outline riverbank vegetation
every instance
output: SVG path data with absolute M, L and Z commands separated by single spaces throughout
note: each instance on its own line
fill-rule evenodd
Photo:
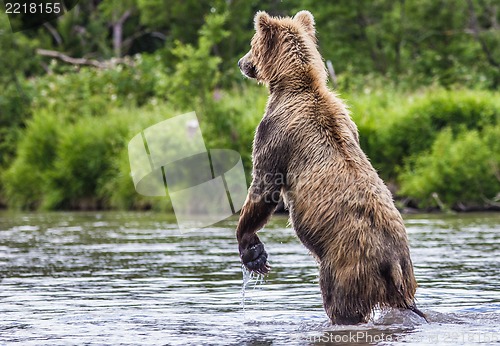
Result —
M 168 199 L 142 196 L 135 192 L 130 173 L 127 149 L 128 141 L 143 129 L 167 118 L 195 110 L 208 148 L 232 148 L 241 153 L 247 174 L 251 166 L 250 156 L 253 133 L 263 113 L 267 96 L 266 88 L 242 78 L 235 63 L 248 49 L 252 31 L 252 15 L 259 8 L 275 14 L 291 15 L 298 9 L 309 8 L 316 16 L 320 47 L 325 59 L 332 61 L 336 72 L 332 86 L 349 105 L 360 132 L 361 145 L 380 174 L 391 187 L 401 207 L 454 210 L 500 209 L 500 61 L 499 11 L 494 1 L 420 1 L 340 2 L 319 5 L 311 1 L 256 2 L 230 1 L 181 1 L 167 5 L 161 1 L 121 1 L 105 0 L 80 3 L 65 15 L 38 28 L 12 34 L 5 18 L 0 18 L 0 83 L 0 206 L 27 209 L 171 209 Z

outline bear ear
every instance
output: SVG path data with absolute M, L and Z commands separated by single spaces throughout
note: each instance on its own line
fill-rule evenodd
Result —
M 313 15 L 308 11 L 306 10 L 302 10 L 304 11 L 300 11 L 294 16 L 294 20 L 302 24 L 305 29 L 306 29 L 307 33 L 314 37 L 315 37 L 315 23 Z
M 269 15 L 269 14 L 264 11 L 258 11 L 255 16 L 254 21 L 255 28 L 256 32 L 260 32 L 261 33 L 269 31 L 272 25 L 272 19 Z

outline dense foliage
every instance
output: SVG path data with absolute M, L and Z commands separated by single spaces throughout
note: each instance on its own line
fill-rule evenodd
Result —
M 231 148 L 240 152 L 249 172 L 251 143 L 254 129 L 262 114 L 267 96 L 264 88 L 244 79 L 239 73 L 236 62 L 248 49 L 253 30 L 252 17 L 260 8 L 276 15 L 293 15 L 298 9 L 310 9 L 315 16 L 321 53 L 333 63 L 337 76 L 337 89 L 350 105 L 359 128 L 362 146 L 384 179 L 399 189 L 396 193 L 412 206 L 464 209 L 499 206 L 500 161 L 498 144 L 500 120 L 500 8 L 494 0 L 447 0 L 349 1 L 321 2 L 306 0 L 275 1 L 211 0 L 93 0 L 80 2 L 68 13 L 39 27 L 12 34 L 6 16 L 0 18 L 0 203 L 10 207 L 59 209 L 82 208 L 168 208 L 168 201 L 142 197 L 134 191 L 128 163 L 127 141 L 139 131 L 170 116 L 193 110 L 197 112 L 208 147 Z
M 412 93 L 410 97 L 404 94 L 395 94 L 387 90 L 382 97 L 369 96 L 371 101 L 366 101 L 367 96 L 351 100 L 354 119 L 359 126 L 361 144 L 374 165 L 385 180 L 401 186 L 400 196 L 411 197 L 412 205 L 423 207 L 453 208 L 459 210 L 480 209 L 484 207 L 498 208 L 500 185 L 500 148 L 498 143 L 500 124 L 500 92 L 429 89 L 422 93 Z

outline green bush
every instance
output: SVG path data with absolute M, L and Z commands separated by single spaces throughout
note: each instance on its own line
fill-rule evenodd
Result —
M 27 122 L 27 127 L 18 145 L 17 156 L 10 167 L 2 174 L 3 187 L 8 205 L 12 207 L 23 208 L 37 208 L 41 203 L 47 184 L 46 173 L 51 170 L 56 157 L 57 147 L 61 130 L 61 123 L 56 117 L 46 112 L 41 112 L 36 116 Z
M 164 106 L 123 109 L 119 108 L 112 110 L 104 117 L 96 117 L 84 116 L 76 120 L 57 117 L 46 111 L 37 112 L 28 123 L 18 147 L 17 156 L 10 166 L 2 175 L 7 203 L 10 207 L 26 209 L 82 209 L 111 208 L 142 209 L 154 207 L 158 209 L 171 210 L 169 199 L 141 196 L 135 191 L 130 173 L 127 148 L 128 142 L 132 137 L 147 127 L 180 113 Z
M 50 170 L 46 175 L 46 189 L 43 201 L 42 208 L 47 209 L 91 209 L 107 207 L 101 192 L 102 185 L 115 174 L 111 169 L 112 160 L 124 146 L 128 133 L 128 124 L 118 121 L 114 116 L 103 119 L 87 117 L 83 118 L 73 125 L 68 125 L 62 128 L 56 151 L 57 158 Z
M 389 88 L 370 88 L 366 87 L 363 92 L 343 95 L 352 113 L 352 117 L 358 128 L 360 144 L 362 148 L 369 158 L 376 169 L 385 177 L 392 168 L 386 158 L 386 149 L 384 146 L 382 135 L 392 123 L 396 121 L 404 115 L 409 103 L 407 95 Z
M 128 124 L 121 125 L 116 118 L 103 119 L 88 117 L 84 117 L 74 124 L 57 117 L 46 111 L 42 111 L 34 115 L 32 120 L 28 121 L 26 130 L 20 141 L 16 159 L 3 175 L 3 180 L 5 192 L 9 206 L 27 209 L 35 209 L 40 207 L 44 209 L 57 209 L 101 207 L 99 189 L 102 184 L 110 175 L 110 161 L 118 148 L 122 148 Z
M 488 126 L 500 123 L 500 100 L 497 93 L 481 91 L 448 91 L 440 90 L 436 91 L 430 90 L 424 97 L 417 99 L 408 109 L 405 113 L 396 118 L 379 132 L 380 139 L 378 144 L 381 151 L 380 162 L 387 177 L 394 178 L 405 163 L 411 163 L 412 157 L 430 148 L 442 129 L 449 128 L 455 136 L 465 130 L 475 129 L 480 130 Z
M 500 126 L 487 127 L 484 131 L 473 130 L 454 135 L 453 130 L 449 128 L 444 129 L 437 137 L 430 150 L 417 156 L 413 166 L 407 165 L 399 178 L 401 185 L 400 194 L 417 199 L 422 207 L 437 206 L 442 203 L 447 208 L 463 209 L 468 207 L 485 206 L 500 193 L 500 140 Z
M 401 93 L 389 88 L 376 89 L 367 87 L 363 92 L 345 96 L 352 110 L 353 118 L 359 129 L 361 146 L 385 180 L 395 180 L 405 165 L 410 164 L 419 153 L 429 149 L 443 128 L 450 128 L 454 135 L 466 130 L 476 129 L 480 130 L 488 126 L 500 123 L 500 95 L 496 92 L 465 90 L 448 91 L 440 89 L 429 89 L 422 92 L 414 92 L 410 94 Z
M 5 176 L 13 174 L 5 172 L 13 164 L 13 160 L 18 157 L 16 165 L 10 169 L 11 172 L 26 167 L 22 158 L 24 154 L 19 152 L 33 138 L 39 136 L 44 138 L 45 128 L 39 126 L 40 119 L 56 118 L 61 124 L 78 122 L 82 117 L 95 116 L 107 118 L 109 112 L 122 107 L 135 107 L 158 102 L 156 91 L 159 79 L 166 77 L 158 55 L 138 55 L 129 61 L 134 66 L 118 65 L 109 69 L 100 69 L 85 67 L 76 69 L 65 66 L 67 72 L 63 74 L 50 74 L 36 78 L 28 79 L 19 78 L 16 82 L 8 83 L 5 89 L 0 95 L 0 168 Z M 0 196 L 11 201 L 9 204 L 30 208 L 35 207 L 41 203 L 37 194 L 21 197 L 21 193 L 10 193 L 14 186 L 6 186 L 3 178 L 0 182 L 0 188 L 6 196 Z M 31 124 L 30 119 L 34 113 L 38 114 L 38 120 Z M 56 70 L 59 63 L 53 62 L 51 68 Z M 24 127 L 32 127 L 31 132 L 24 132 Z M 29 181 L 30 178 L 22 175 L 21 181 Z M 34 135 L 33 131 L 38 131 L 38 135 Z M 6 178 L 10 182 L 15 178 Z M 36 192 L 42 187 L 35 187 Z
M 173 211 L 169 197 L 150 197 L 141 195 L 136 192 L 131 175 L 128 151 L 128 142 L 136 135 L 146 128 L 171 117 L 183 113 L 164 104 L 159 105 L 128 109 L 117 109 L 110 113 L 111 117 L 127 126 L 127 134 L 122 137 L 122 144 L 114 156 L 110 158 L 110 174 L 105 180 L 101 180 L 101 184 L 98 192 L 105 200 L 108 207 L 115 209 L 154 209 L 160 211 Z
M 31 117 L 31 111 L 30 106 L 32 90 L 27 89 L 27 82 L 16 80 L 16 82 L 6 83 L 0 95 L 0 167 L 4 167 L 9 164 L 16 151 L 16 146 L 20 130 L 26 120 Z

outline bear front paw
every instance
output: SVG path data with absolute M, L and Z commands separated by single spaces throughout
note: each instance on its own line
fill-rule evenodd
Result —
M 267 262 L 267 258 L 268 256 L 266 252 L 262 243 L 259 243 L 245 249 L 241 253 L 241 260 L 245 267 L 252 272 L 263 275 L 268 273 L 271 269 Z

